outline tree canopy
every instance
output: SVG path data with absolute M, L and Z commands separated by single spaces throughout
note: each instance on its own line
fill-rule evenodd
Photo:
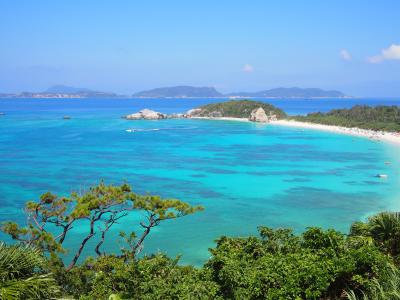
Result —
M 87 244 L 96 234 L 99 238 L 94 250 L 98 256 L 105 254 L 101 248 L 111 227 L 134 210 L 144 211 L 147 217 L 139 223 L 144 231 L 136 238 L 136 232 L 130 232 L 127 236 L 124 232 L 120 235 L 130 244 L 129 252 L 125 248 L 122 254 L 133 256 L 139 252 L 152 228 L 158 226 L 162 221 L 182 217 L 204 209 L 200 206 L 192 206 L 185 202 L 174 199 L 163 199 L 159 196 L 147 195 L 137 195 L 127 183 L 118 186 L 108 185 L 102 182 L 98 185 L 91 187 L 86 191 L 80 192 L 72 192 L 70 197 L 58 196 L 49 192 L 44 193 L 37 202 L 26 202 L 25 211 L 27 218 L 27 225 L 23 226 L 11 221 L 3 223 L 0 228 L 4 232 L 10 235 L 12 239 L 29 246 L 35 246 L 56 258 L 59 253 L 64 253 L 66 249 L 62 248 L 65 240 L 73 225 L 82 220 L 86 221 L 82 226 L 86 226 L 88 232 L 81 241 L 78 249 L 71 249 L 74 253 L 73 257 L 67 268 L 68 271 L 75 265 Z M 133 224 L 126 223 L 125 228 L 133 228 Z
M 296 120 L 315 123 L 348 127 L 355 127 L 364 129 L 389 131 L 396 132 L 400 132 L 400 107 L 396 106 L 379 106 L 373 107 L 365 105 L 357 105 L 349 109 L 338 109 L 332 110 L 326 113 L 319 113 L 321 112 L 307 114 L 306 116 L 296 116 L 291 118 Z
M 253 110 L 262 107 L 267 115 L 275 115 L 278 119 L 286 117 L 286 113 L 282 110 L 270 104 L 264 102 L 249 100 L 232 100 L 230 101 L 209 104 L 199 107 L 198 111 L 194 112 L 194 116 L 207 117 L 226 117 L 245 118 L 249 118 Z

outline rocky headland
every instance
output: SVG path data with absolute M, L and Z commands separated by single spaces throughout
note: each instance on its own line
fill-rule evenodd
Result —
M 178 118 L 191 118 L 214 119 L 235 119 L 246 120 L 256 122 L 266 123 L 284 118 L 286 115 L 283 111 L 269 104 L 257 101 L 243 100 L 238 101 L 229 101 L 205 105 L 188 111 L 182 114 L 165 114 L 147 109 L 125 116 L 126 120 L 154 120 Z

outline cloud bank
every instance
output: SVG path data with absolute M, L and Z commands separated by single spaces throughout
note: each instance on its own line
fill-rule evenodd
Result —
M 382 49 L 380 54 L 378 55 L 372 56 L 367 58 L 368 62 L 373 63 L 378 63 L 382 62 L 386 60 L 400 60 L 400 45 L 392 44 L 391 46 L 385 49 Z

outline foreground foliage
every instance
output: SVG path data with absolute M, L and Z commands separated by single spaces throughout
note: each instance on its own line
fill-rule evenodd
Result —
M 381 275 L 379 279 L 376 278 L 372 280 L 370 287 L 366 291 L 362 292 L 361 296 L 357 297 L 355 292 L 352 290 L 346 293 L 349 300 L 400 300 L 400 272 L 397 268 L 393 266 L 389 266 L 389 268 Z
M 162 254 L 139 256 L 140 248 L 152 229 L 163 221 L 184 216 L 203 209 L 177 200 L 148 195 L 143 196 L 135 194 L 128 185 L 114 186 L 101 183 L 83 193 L 72 193 L 70 197 L 60 197 L 46 192 L 38 202 L 28 202 L 26 208 L 28 225 L 24 226 L 11 222 L 4 223 L 0 229 L 18 242 L 15 246 L 0 245 L 0 299 L 47 299 L 62 296 L 77 299 L 343 299 L 400 299 L 400 273 L 398 268 L 400 253 L 400 213 L 383 212 L 371 217 L 366 222 L 355 222 L 347 235 L 331 229 L 309 228 L 299 236 L 290 229 L 259 227 L 259 236 L 239 237 L 222 237 L 217 240 L 215 248 L 210 249 L 211 256 L 202 268 L 179 265 L 179 258 L 172 259 Z M 134 210 L 145 211 L 146 217 L 139 225 L 144 229 L 138 237 L 133 231 L 120 234 L 120 238 L 128 245 L 117 254 L 109 253 L 101 247 L 111 227 Z M 78 249 L 64 249 L 64 242 L 73 225 L 86 226 L 88 234 L 81 239 Z M 75 258 L 82 253 L 84 247 L 97 255 L 87 258 L 83 263 L 77 264 Z M 63 253 L 67 250 L 74 254 L 72 263 L 64 264 Z M 130 224 L 126 222 L 124 227 L 129 228 Z M 85 244 L 91 238 L 93 242 Z
M 394 258 L 396 262 L 400 262 L 399 258 L 400 254 L 400 213 L 396 212 L 382 212 L 370 217 L 366 222 L 356 222 L 352 224 L 350 231 L 350 236 L 357 238 L 365 243 L 373 243 L 383 252 Z
M 6 222 L 1 225 L 0 230 L 9 235 L 13 239 L 29 246 L 34 246 L 50 254 L 53 259 L 57 259 L 57 255 L 66 252 L 63 245 L 73 226 L 80 222 L 79 226 L 87 229 L 87 233 L 80 242 L 78 249 L 70 249 L 74 254 L 72 259 L 68 266 L 67 271 L 73 268 L 90 240 L 97 236 L 97 240 L 94 249 L 95 253 L 99 256 L 106 254 L 101 248 L 111 227 L 127 216 L 131 211 L 142 211 L 146 213 L 146 219 L 140 222 L 143 232 L 137 237 L 135 232 L 121 233 L 121 237 L 128 243 L 128 249 L 123 249 L 124 260 L 129 256 L 133 257 L 143 249 L 144 241 L 152 229 L 157 226 L 163 221 L 170 219 L 175 219 L 202 210 L 201 206 L 192 206 L 187 203 L 174 199 L 162 199 L 158 196 L 148 195 L 139 195 L 133 192 L 129 184 L 123 184 L 119 186 L 107 185 L 102 182 L 98 185 L 91 187 L 86 191 L 81 193 L 75 192 L 71 193 L 70 197 L 58 196 L 49 192 L 43 194 L 38 202 L 28 201 L 25 208 L 27 220 L 27 226 L 21 226 L 14 222 Z M 126 223 L 125 228 L 134 228 L 133 224 Z
M 260 237 L 235 238 L 221 237 L 217 242 L 216 248 L 210 249 L 212 255 L 203 268 L 197 269 L 191 266 L 180 266 L 177 259 L 172 259 L 160 254 L 149 257 L 124 259 L 120 257 L 109 255 L 89 259 L 82 265 L 73 267 L 69 272 L 65 272 L 61 264 L 58 268 L 53 265 L 53 272 L 65 293 L 84 299 L 107 299 L 109 295 L 115 295 L 122 299 L 338 299 L 344 297 L 346 292 L 351 290 L 355 297 L 363 296 L 363 292 L 372 290 L 378 279 L 385 278 L 393 266 L 393 260 L 372 243 L 362 243 L 355 237 L 345 235 L 334 230 L 323 230 L 319 228 L 310 228 L 301 235 L 296 235 L 289 229 L 273 229 L 266 227 L 259 227 Z
M 297 116 L 292 118 L 299 121 L 346 127 L 355 127 L 364 129 L 389 131 L 396 132 L 400 132 L 400 107 L 396 106 L 380 106 L 374 107 L 363 105 L 358 105 L 348 109 L 336 109 L 326 113 L 311 113 L 305 116 Z
M 212 281 L 206 270 L 196 269 L 191 266 L 178 266 L 178 259 L 171 259 L 162 254 L 158 254 L 153 256 L 139 259 L 125 261 L 115 256 L 107 256 L 96 259 L 88 259 L 83 265 L 75 267 L 62 279 L 63 289 L 77 298 L 86 299 L 107 299 L 111 295 L 115 295 L 122 299 L 219 299 L 218 293 L 219 289 L 218 284 Z
M 37 299 L 52 298 L 59 294 L 59 288 L 55 280 L 52 275 L 46 272 L 46 260 L 42 255 L 41 251 L 37 249 L 34 249 L 19 245 L 15 246 L 7 246 L 0 242 L 0 299 Z
M 346 288 L 362 289 L 367 288 L 373 278 L 386 268 L 390 260 L 374 246 L 354 246 L 351 239 L 336 231 L 332 230 L 324 231 L 318 228 L 310 228 L 300 236 L 295 236 L 289 229 L 279 229 L 275 230 L 265 227 L 259 228 L 261 238 L 231 238 L 223 237 L 218 240 L 216 249 L 211 250 L 213 257 L 206 263 L 206 268 L 210 270 L 215 281 L 219 283 L 221 291 L 225 298 L 234 299 L 337 299 L 342 296 Z

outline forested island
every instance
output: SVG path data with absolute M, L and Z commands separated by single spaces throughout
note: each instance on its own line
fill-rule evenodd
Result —
M 16 242 L 12 245 L 0 244 L 0 299 L 50 299 L 60 297 L 71 299 L 353 299 L 391 299 L 400 293 L 399 269 L 400 241 L 400 213 L 385 212 L 372 216 L 365 222 L 354 222 L 347 235 L 332 229 L 325 230 L 315 227 L 309 228 L 301 234 L 296 234 L 289 228 L 258 227 L 259 236 L 237 237 L 220 237 L 210 252 L 211 256 L 202 267 L 179 265 L 179 257 L 171 258 L 161 253 L 141 256 L 142 246 L 154 228 L 168 220 L 187 216 L 194 213 L 200 213 L 204 208 L 200 206 L 192 206 L 180 200 L 163 199 L 157 196 L 135 194 L 127 183 L 119 186 L 107 185 L 103 182 L 82 193 L 73 193 L 69 196 L 61 196 L 48 192 L 42 195 L 39 200 L 28 202 L 25 209 L 27 224 L 20 225 L 12 221 L 3 223 L 0 229 Z M 123 219 L 125 229 L 132 228 L 136 219 L 126 218 L 131 211 L 144 212 L 146 217 L 140 222 L 142 232 L 121 232 L 115 243 L 121 245 L 120 253 L 111 253 L 102 245 L 113 226 Z M 71 229 L 78 224 L 87 230 L 87 235 L 77 240 L 76 247 L 66 248 L 64 241 L 71 236 Z M 84 249 L 96 255 L 78 263 Z M 67 251 L 72 254 L 72 259 L 67 259 L 62 255 Z
M 378 106 L 374 107 L 365 105 L 357 105 L 349 109 L 335 109 L 326 113 L 316 112 L 305 115 L 288 116 L 283 110 L 275 106 L 265 102 L 250 100 L 231 100 L 229 101 L 208 104 L 190 110 L 185 113 L 167 115 L 162 113 L 146 109 L 130 115 L 125 116 L 128 119 L 157 119 L 180 118 L 194 118 L 225 119 L 230 118 L 247 120 L 261 122 L 272 122 L 280 120 L 295 121 L 306 123 L 311 123 L 350 128 L 357 128 L 375 131 L 400 132 L 400 108 L 397 106 Z
M 249 100 L 232 100 L 229 101 L 204 105 L 190 110 L 185 113 L 163 114 L 163 113 L 147 109 L 144 109 L 138 112 L 124 116 L 126 119 L 131 120 L 145 119 L 154 120 L 180 118 L 196 118 L 219 119 L 236 119 L 247 120 L 257 122 L 268 122 L 284 118 L 286 114 L 284 111 L 270 104 L 262 102 Z
M 243 118 L 250 118 L 251 114 L 256 110 L 260 108 L 263 109 L 266 115 L 274 115 L 277 119 L 281 119 L 286 117 L 286 113 L 282 110 L 270 104 L 264 102 L 248 100 L 233 100 L 229 101 L 209 104 L 199 107 L 190 111 L 192 116 L 199 117 L 205 117 L 216 118 L 220 117 Z
M 346 127 L 354 127 L 371 130 L 380 130 L 394 132 L 400 132 L 400 107 L 396 106 L 378 106 L 374 107 L 363 105 L 358 105 L 348 109 L 338 109 L 332 110 L 326 113 L 311 113 L 305 116 L 298 116 L 292 117 L 292 119 L 303 122 L 307 122 Z

